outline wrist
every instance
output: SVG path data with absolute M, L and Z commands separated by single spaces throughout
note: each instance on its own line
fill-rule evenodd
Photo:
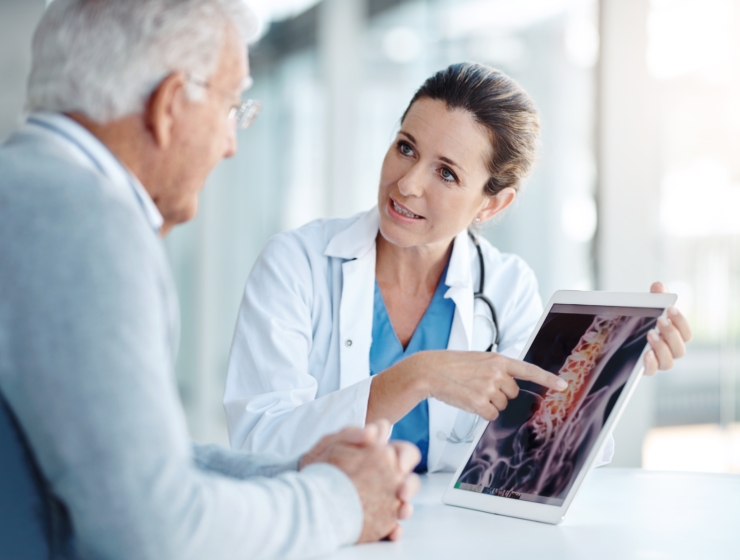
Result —
M 432 372 L 430 365 L 433 361 L 433 352 L 418 352 L 402 362 L 404 366 L 404 373 L 408 385 L 408 389 L 415 397 L 420 402 L 433 396 L 433 390 L 434 386 Z

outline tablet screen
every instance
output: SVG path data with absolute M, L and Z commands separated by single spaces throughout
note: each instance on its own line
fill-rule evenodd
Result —
M 554 304 L 546 317 L 524 359 L 567 380 L 569 387 L 561 393 L 524 381 L 519 381 L 520 392 L 494 422 L 489 423 L 455 485 L 458 489 L 510 498 L 560 506 L 577 477 L 645 347 L 649 330 L 655 327 L 664 309 Z

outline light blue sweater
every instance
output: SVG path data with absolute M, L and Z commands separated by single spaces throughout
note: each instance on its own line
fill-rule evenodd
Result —
M 352 483 L 340 470 L 328 465 L 313 465 L 297 474 L 296 465 L 213 446 L 191 446 L 173 374 L 174 355 L 179 331 L 176 295 L 161 240 L 150 224 L 134 191 L 111 180 L 102 170 L 80 164 L 80 146 L 106 150 L 91 134 L 59 114 L 49 120 L 63 124 L 70 137 L 27 124 L 0 149 L 0 389 L 27 438 L 49 492 L 67 509 L 73 555 L 82 558 L 169 559 L 305 557 L 327 553 L 358 538 L 362 524 L 362 507 Z

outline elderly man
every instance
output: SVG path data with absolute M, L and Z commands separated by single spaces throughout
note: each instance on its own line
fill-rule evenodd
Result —
M 34 36 L 27 121 L 0 150 L 0 369 L 1 513 L 38 519 L 42 543 L 0 531 L 0 558 L 25 558 L 33 552 L 44 558 L 237 558 L 317 556 L 346 544 L 401 535 L 397 520 L 410 514 L 409 500 L 419 482 L 409 474 L 419 457 L 416 448 L 403 444 L 387 445 L 388 424 L 356 428 L 326 438 L 304 457 L 288 463 L 211 446 L 191 446 L 172 373 L 179 330 L 177 300 L 160 235 L 196 215 L 198 194 L 213 166 L 236 151 L 235 126 L 248 124 L 250 107 L 241 103 L 241 94 L 250 81 L 245 46 L 255 27 L 254 15 L 238 0 L 54 0 Z M 6 475 L 11 463 L 26 467 L 26 476 Z M 24 491 L 36 502 L 23 501 Z

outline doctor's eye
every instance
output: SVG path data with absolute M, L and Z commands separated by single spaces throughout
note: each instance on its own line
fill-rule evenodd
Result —
M 450 169 L 446 167 L 442 167 L 439 171 L 440 176 L 443 181 L 451 183 L 457 182 L 458 178 Z
M 414 156 L 414 151 L 410 144 L 403 140 L 397 141 L 397 148 L 399 153 L 405 156 Z

